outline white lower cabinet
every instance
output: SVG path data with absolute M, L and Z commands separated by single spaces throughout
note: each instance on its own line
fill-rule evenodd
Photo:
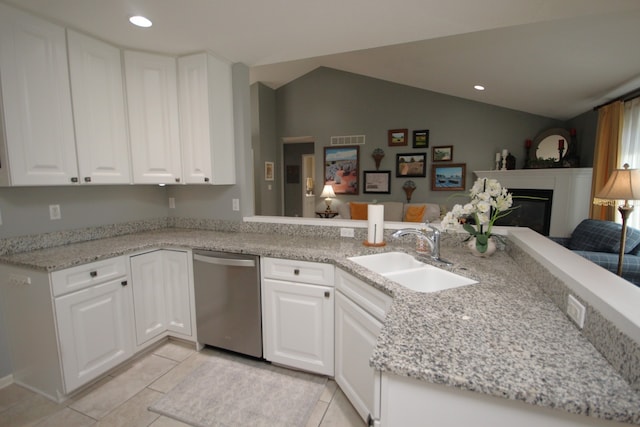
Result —
M 135 319 L 136 341 L 139 346 L 157 337 L 165 336 L 170 332 L 176 333 L 183 338 L 190 338 L 192 334 L 191 304 L 193 300 L 190 276 L 189 260 L 188 251 L 164 250 L 158 250 L 130 257 Z
M 380 418 L 380 373 L 368 365 L 379 334 L 382 327 L 382 320 L 391 303 L 392 298 L 339 269 L 336 272 L 335 336 L 335 380 L 361 417 L 369 423 L 377 423 Z
M 67 393 L 77 388 L 126 360 L 133 355 L 134 349 L 131 331 L 133 320 L 131 287 L 125 276 L 105 283 L 55 298 L 55 306 L 65 387 Z
M 271 362 L 330 376 L 334 375 L 334 299 L 333 276 L 334 267 L 330 265 L 300 261 L 262 258 L 262 301 L 264 357 Z M 306 276 L 307 284 L 303 281 Z

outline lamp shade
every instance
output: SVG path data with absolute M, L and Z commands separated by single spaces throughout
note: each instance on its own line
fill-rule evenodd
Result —
M 336 196 L 333 189 L 332 185 L 328 185 L 325 185 L 321 194 L 320 197 L 327 198 L 335 198 Z
M 604 187 L 595 195 L 594 204 L 605 205 L 614 205 L 616 200 L 628 201 L 629 200 L 640 200 L 640 170 L 636 169 L 629 169 L 629 165 L 625 164 L 623 169 L 618 169 L 614 170 Z

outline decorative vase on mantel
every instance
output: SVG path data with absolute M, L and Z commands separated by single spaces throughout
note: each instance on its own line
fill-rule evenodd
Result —
M 486 251 L 483 253 L 478 250 L 476 244 L 476 237 L 471 237 L 468 242 L 467 246 L 473 255 L 479 257 L 487 258 L 491 256 L 495 253 L 496 249 L 496 245 L 493 237 L 489 237 L 488 239 Z

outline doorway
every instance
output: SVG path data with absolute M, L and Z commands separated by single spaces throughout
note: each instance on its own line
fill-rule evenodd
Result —
M 309 215 L 309 208 L 303 209 L 309 200 L 313 200 L 313 207 L 315 204 L 315 197 L 307 197 L 306 192 L 307 178 L 312 178 L 315 186 L 315 142 L 283 143 L 283 168 L 282 172 L 283 180 L 283 201 L 284 207 L 283 211 L 285 216 L 300 217 Z M 312 211 L 311 217 L 316 214 Z M 313 166 L 308 165 L 309 160 Z

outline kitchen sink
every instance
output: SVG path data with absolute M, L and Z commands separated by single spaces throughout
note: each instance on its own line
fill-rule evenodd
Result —
M 479 283 L 476 281 L 465 277 L 419 261 L 412 256 L 408 254 L 400 252 L 390 252 L 385 253 L 352 257 L 348 259 L 387 278 L 408 289 L 419 292 L 429 293 Z

